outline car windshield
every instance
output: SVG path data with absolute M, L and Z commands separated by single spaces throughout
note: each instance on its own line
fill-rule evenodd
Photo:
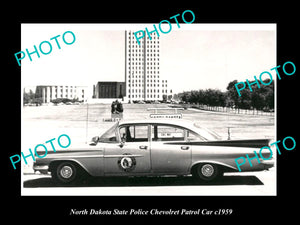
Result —
M 196 123 L 193 124 L 193 125 L 196 129 L 197 130 L 197 134 L 198 134 L 202 137 L 208 141 L 221 140 L 221 137 L 219 135 L 212 131 L 200 126 Z
M 116 133 L 116 129 L 119 123 L 114 124 L 110 129 L 109 129 L 100 137 L 99 142 L 116 142 L 117 140 Z

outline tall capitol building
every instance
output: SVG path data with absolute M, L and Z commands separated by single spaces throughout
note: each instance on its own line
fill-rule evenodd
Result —
M 155 32 L 151 33 L 151 41 L 146 33 L 143 38 L 139 39 L 140 46 L 134 36 L 134 31 L 125 31 L 125 77 L 127 97 L 128 101 L 143 100 L 143 101 L 154 100 L 163 100 L 163 95 L 167 96 L 171 94 L 171 91 L 169 92 L 167 80 L 162 80 L 160 72 L 160 42 L 159 38 Z

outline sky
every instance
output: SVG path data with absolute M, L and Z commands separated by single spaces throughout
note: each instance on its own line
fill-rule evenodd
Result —
M 169 86 L 175 93 L 183 91 L 213 88 L 225 91 L 228 83 L 233 80 L 244 81 L 259 75 L 262 71 L 267 71 L 276 66 L 276 24 L 181 24 L 179 29 L 176 24 L 172 24 L 172 30 L 167 34 L 160 33 L 160 70 L 161 78 L 168 80 Z M 85 85 L 90 86 L 89 90 L 92 91 L 92 85 L 100 81 L 125 81 L 125 30 L 137 31 L 152 28 L 154 24 L 21 24 L 21 51 L 34 51 L 34 44 L 37 48 L 42 41 L 49 41 L 52 45 L 52 52 L 47 55 L 40 54 L 40 58 L 35 54 L 31 55 L 32 61 L 26 56 L 21 62 L 22 87 L 41 85 Z M 62 35 L 67 31 L 71 31 L 75 34 L 76 40 L 72 45 L 66 45 L 62 39 Z M 57 36 L 61 49 L 58 49 L 54 40 L 50 41 L 50 38 Z M 47 52 L 47 43 L 42 46 Z M 72 37 L 65 35 L 66 39 Z

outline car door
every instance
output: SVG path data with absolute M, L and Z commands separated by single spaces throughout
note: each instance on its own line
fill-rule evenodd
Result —
M 152 169 L 153 173 L 176 174 L 184 174 L 188 173 L 189 168 L 191 164 L 191 156 L 192 146 L 188 145 L 186 141 L 186 135 L 187 133 L 185 129 L 177 126 L 168 125 L 160 124 L 153 124 L 151 127 L 151 157 Z
M 105 175 L 126 175 L 141 174 L 145 174 L 149 173 L 151 169 L 150 164 L 150 147 L 148 131 L 151 128 L 147 125 L 137 124 L 132 124 L 130 125 L 124 125 L 119 127 L 119 132 L 123 142 L 112 144 L 107 144 L 105 149 L 104 158 Z

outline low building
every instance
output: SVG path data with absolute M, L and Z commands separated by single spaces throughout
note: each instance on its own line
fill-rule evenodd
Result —
M 122 97 L 126 96 L 126 86 L 125 82 L 98 82 L 95 87 L 94 85 L 94 90 L 93 97 L 96 98 L 106 98 L 104 99 L 113 98 L 124 98 Z
M 40 98 L 42 99 L 42 103 L 48 103 L 55 99 L 62 98 L 75 99 L 79 101 L 86 101 L 87 99 L 87 91 L 88 87 L 87 86 L 83 86 L 63 85 L 40 85 L 36 87 L 35 96 L 36 98 Z

